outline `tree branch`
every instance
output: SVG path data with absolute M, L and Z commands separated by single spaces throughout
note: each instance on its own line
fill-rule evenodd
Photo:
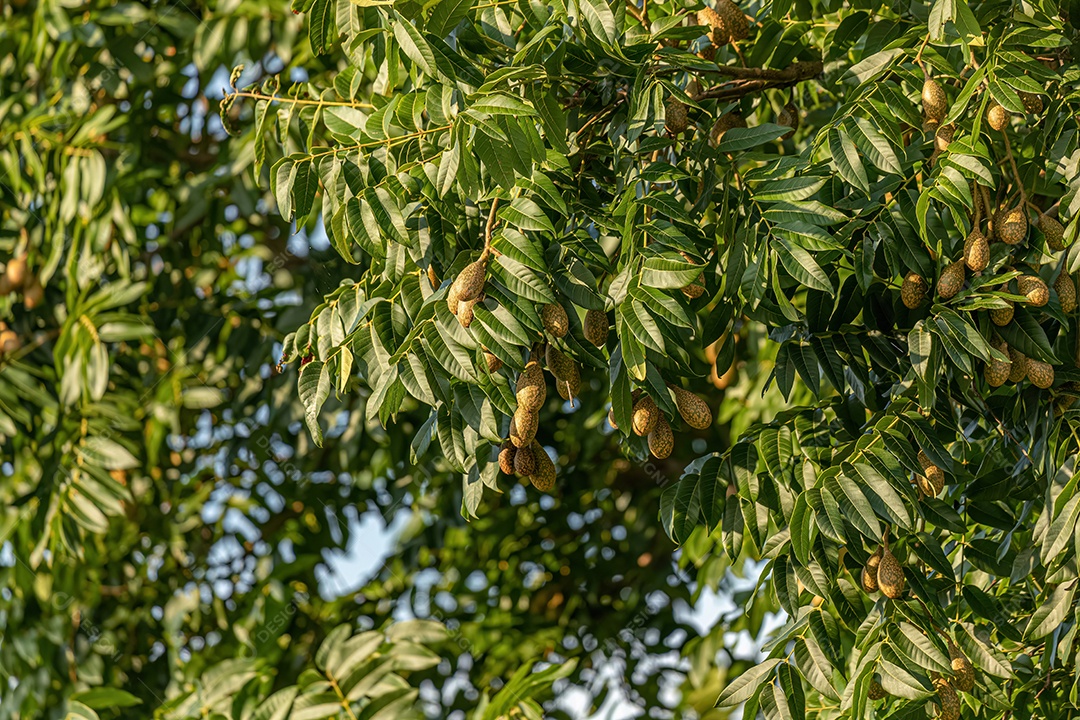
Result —
M 739 98 L 768 89 L 789 87 L 821 74 L 823 65 L 820 61 L 810 61 L 806 62 L 797 62 L 787 68 L 780 70 L 757 68 L 741 68 L 729 66 L 720 66 L 717 71 L 737 79 L 735 81 L 712 88 L 695 97 L 695 100 L 712 99 L 722 100 Z

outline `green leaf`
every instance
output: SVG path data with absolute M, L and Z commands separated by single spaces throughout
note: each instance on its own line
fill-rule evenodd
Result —
M 842 128 L 830 130 L 828 134 L 829 145 L 834 167 L 844 181 L 867 193 L 869 192 L 869 182 L 857 148 L 852 140 Z
M 784 268 L 801 284 L 807 287 L 829 293 L 833 292 L 832 284 L 827 275 L 808 252 L 799 246 L 789 244 L 783 239 L 775 237 L 771 245 Z
M 715 707 L 732 707 L 744 702 L 757 692 L 764 679 L 773 672 L 773 671 L 781 659 L 771 658 L 747 670 L 732 680 L 722 691 L 716 702 Z
M 318 422 L 318 416 L 331 388 L 331 379 L 328 370 L 322 361 L 312 360 L 301 368 L 298 379 L 298 393 L 305 410 L 305 420 L 307 427 L 317 446 L 322 447 L 323 435 Z
M 473 5 L 473 0 L 440 0 L 431 12 L 425 27 L 426 31 L 444 39 L 466 16 Z
M 775 141 L 791 130 L 791 127 L 769 123 L 764 123 L 753 127 L 743 128 L 733 128 L 726 131 L 717 147 L 717 151 L 723 153 L 732 153 L 746 150 Z
M 617 45 L 619 38 L 619 30 L 616 23 L 615 17 L 610 8 L 604 0 L 578 0 L 581 14 L 589 31 L 598 39 L 609 46 Z
M 392 22 L 394 36 L 405 55 L 422 70 L 429 75 L 435 75 L 436 62 L 431 47 L 412 23 L 399 17 L 396 21 Z
M 1054 588 L 1049 597 L 1045 599 L 1041 605 L 1037 605 L 1024 633 L 1024 638 L 1030 642 L 1046 636 L 1059 626 L 1071 612 L 1073 600 L 1076 593 L 1077 581 L 1073 580 Z
M 317 55 L 326 54 L 331 48 L 334 41 L 335 27 L 335 4 L 330 0 L 314 0 L 308 13 L 308 35 L 313 53 Z
M 516 97 L 505 93 L 498 93 L 482 96 L 470 106 L 470 111 L 484 113 L 491 115 L 504 115 L 514 117 L 526 116 L 533 117 L 538 115 L 536 110 Z
M 78 702 L 92 709 L 106 709 L 112 707 L 132 707 L 142 704 L 142 700 L 128 692 L 117 688 L 99 687 L 73 694 L 70 699 L 74 702 Z
M 526 231 L 542 231 L 554 234 L 555 229 L 551 222 L 541 208 L 531 199 L 520 197 L 514 199 L 510 204 L 501 208 L 498 213 L 501 218 L 508 223 Z
M 1039 324 L 1034 315 L 1025 308 L 1018 305 L 1015 309 L 1013 321 L 1003 327 L 998 328 L 999 333 L 1011 347 L 1015 348 L 1026 356 L 1031 357 L 1053 364 L 1058 362 L 1053 352 L 1049 341 L 1044 330 Z

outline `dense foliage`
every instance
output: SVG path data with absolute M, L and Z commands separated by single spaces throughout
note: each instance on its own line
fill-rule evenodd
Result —
M 0 29 L 0 545 L 0 718 L 31 717 L 580 717 L 615 695 L 655 716 L 772 717 L 1069 717 L 1077 707 L 1078 409 L 1077 246 L 1080 164 L 1072 7 L 1053 3 L 674 3 L 476 1 L 119 3 L 31 1 L 6 4 Z M 392 556 L 368 578 L 333 577 L 333 557 L 372 540 L 360 525 L 402 523 Z M 687 622 L 686 608 L 716 589 L 733 604 L 711 628 Z
M 694 633 L 676 613 L 700 592 L 675 565 L 673 547 L 651 517 L 664 477 L 678 477 L 676 464 L 645 471 L 629 469 L 609 438 L 562 430 L 589 464 L 562 472 L 582 490 L 573 503 L 549 504 L 524 495 L 488 506 L 484 526 L 460 520 L 461 478 L 435 462 L 411 463 L 408 436 L 364 422 L 364 398 L 353 394 L 337 407 L 343 422 L 326 448 L 312 448 L 291 390 L 293 372 L 277 366 L 283 338 L 341 278 L 324 243 L 281 222 L 253 176 L 249 137 L 230 141 L 213 111 L 235 62 L 304 66 L 313 80 L 334 75 L 338 66 L 313 59 L 301 19 L 279 4 L 101 3 L 82 6 L 6 5 L 0 25 L 0 322 L 0 499 L 0 717 L 147 717 L 184 708 L 181 698 L 205 692 L 207 679 L 231 672 L 229 683 L 215 686 L 214 712 L 238 697 L 237 712 L 290 687 L 321 693 L 309 670 L 323 669 L 316 652 L 336 625 L 385 631 L 393 618 L 432 617 L 450 628 L 448 639 L 431 644 L 439 665 L 398 673 L 420 692 L 427 716 L 476 711 L 483 692 L 528 704 L 551 696 L 543 680 L 513 679 L 541 662 L 584 691 L 583 705 L 602 702 L 618 684 L 641 706 L 660 706 L 661 685 L 677 671 L 652 661 L 672 632 Z M 334 557 L 364 555 L 372 530 L 392 523 L 402 529 L 393 558 L 370 577 L 342 576 Z M 595 671 L 610 655 L 626 659 L 613 674 Z M 483 572 L 484 591 L 462 567 Z M 426 419 L 401 413 L 402 428 Z M 395 653 L 390 646 L 372 649 L 373 658 Z M 726 562 L 712 562 L 712 578 L 722 575 Z
M 719 703 L 781 716 L 919 712 L 932 699 L 943 716 L 1070 715 L 1075 697 L 1076 484 L 1076 287 L 1077 133 L 1069 9 L 1053 3 L 778 3 L 737 7 L 724 0 L 706 11 L 676 3 L 409 3 L 341 5 L 301 2 L 316 53 L 340 47 L 351 63 L 328 83 L 250 85 L 238 70 L 225 113 L 248 106 L 257 160 L 265 160 L 280 213 L 301 225 L 322 222 L 333 246 L 356 270 L 286 342 L 286 360 L 300 360 L 299 392 L 313 437 L 321 442 L 320 409 L 327 398 L 365 388 L 368 417 L 388 424 L 403 408 L 431 408 L 412 438 L 416 457 L 434 453 L 463 477 L 463 515 L 481 515 L 483 490 L 503 491 L 514 473 L 567 497 L 578 490 L 553 478 L 551 469 L 583 461 L 563 451 L 549 419 L 604 412 L 632 458 L 700 455 L 662 496 L 659 522 L 680 543 L 707 535 L 718 553 L 767 559 L 762 601 L 774 596 L 789 621 L 769 639 L 766 658 L 725 687 Z M 777 350 L 769 384 L 795 404 L 724 446 L 684 447 L 682 429 L 711 427 L 710 410 L 684 388 L 703 389 L 709 351 L 720 374 L 731 364 L 736 334 L 747 325 L 762 327 Z M 544 364 L 563 403 L 542 387 Z

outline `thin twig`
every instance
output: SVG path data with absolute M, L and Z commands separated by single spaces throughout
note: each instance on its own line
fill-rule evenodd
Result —
M 1007 133 L 1001 133 L 1006 150 L 1006 155 L 1010 164 L 1019 189 L 1021 204 L 1027 203 L 1027 196 L 1014 159 Z
M 374 109 L 374 105 L 369 103 L 355 102 L 347 102 L 316 100 L 311 100 L 295 98 L 291 98 L 275 95 L 269 95 L 253 92 L 236 91 L 230 94 L 235 97 L 250 98 L 260 100 L 267 100 L 282 103 L 296 105 L 314 105 L 347 107 L 367 109 Z
M 482 253 L 482 257 L 486 258 L 489 254 L 491 250 L 492 235 L 496 222 L 496 214 L 500 199 L 499 197 L 494 197 L 485 228 L 484 243 L 484 248 Z

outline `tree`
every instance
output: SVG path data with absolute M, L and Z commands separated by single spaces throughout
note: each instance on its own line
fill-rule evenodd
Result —
M 576 502 L 542 507 L 537 498 L 488 510 L 487 540 L 455 514 L 462 503 L 460 478 L 435 462 L 411 463 L 407 436 L 380 432 L 363 422 L 364 398 L 353 394 L 338 407 L 350 420 L 322 450 L 312 447 L 302 426 L 305 409 L 290 396 L 291 369 L 276 369 L 284 336 L 349 269 L 330 263 L 323 245 L 264 211 L 273 202 L 251 177 L 251 136 L 231 141 L 205 108 L 216 101 L 234 62 L 256 58 L 272 69 L 296 62 L 321 82 L 299 19 L 282 5 L 150 4 L 59 9 L 47 4 L 7 5 L 0 45 L 0 159 L 0 262 L 4 263 L 0 315 L 5 328 L 0 366 L 0 717 L 147 717 L 175 712 L 179 699 L 207 690 L 207 679 L 235 671 L 214 712 L 309 684 L 319 649 L 338 624 L 393 633 L 392 618 L 407 606 L 455 627 L 448 640 L 435 646 L 441 665 L 402 674 L 415 687 L 445 684 L 452 674 L 464 689 L 424 703 L 430 712 L 474 711 L 484 690 L 501 683 L 526 705 L 547 696 L 547 686 L 523 676 L 545 657 L 550 680 L 566 669 L 574 683 L 591 671 L 593 645 L 630 657 L 624 683 L 635 672 L 641 704 L 656 704 L 661 677 L 648 663 L 659 642 L 641 643 L 639 636 L 688 628 L 673 617 L 673 602 L 691 599 L 692 587 L 675 581 L 671 547 L 649 515 L 611 494 L 617 478 L 624 499 L 633 485 L 643 507 L 656 506 L 664 477 L 678 477 L 675 465 L 630 472 L 608 436 L 582 436 L 580 453 L 589 463 L 563 475 L 583 489 Z M 340 598 L 319 593 L 325 554 L 356 542 L 355 516 L 386 517 L 401 508 L 435 512 L 404 539 L 401 553 L 369 584 Z M 506 597 L 546 596 L 547 610 L 514 627 L 521 610 L 498 611 L 511 631 L 491 627 L 493 613 L 470 601 L 448 608 L 423 606 L 417 573 L 434 565 L 457 597 L 466 600 L 465 578 L 453 574 L 471 555 L 463 533 L 491 549 L 484 570 Z M 549 570 L 526 589 L 519 564 L 499 563 L 509 551 Z M 524 527 L 537 544 L 526 551 L 501 544 Z M 644 598 L 660 594 L 668 604 L 648 609 Z M 588 513 L 589 534 L 572 529 Z
M 330 79 L 282 88 L 275 77 L 250 86 L 240 72 L 222 109 L 227 126 L 247 127 L 282 216 L 310 229 L 321 223 L 351 274 L 285 342 L 286 360 L 300 362 L 298 391 L 313 438 L 322 443 L 321 407 L 331 397 L 365 393 L 367 417 L 385 423 L 418 407 L 429 413 L 411 440 L 416 458 L 436 456 L 462 477 L 462 514 L 478 516 L 488 494 L 506 487 L 498 464 L 529 477 L 538 490 L 573 494 L 552 471 L 589 462 L 566 436 L 598 430 L 606 407 L 627 455 L 691 460 L 680 480 L 665 489 L 658 515 L 669 535 L 697 553 L 766 560 L 765 582 L 748 603 L 777 601 L 789 620 L 765 645 L 766 659 L 733 665 L 719 705 L 746 704 L 745 716 L 920 714 L 931 700 L 942 717 L 1067 716 L 1074 712 L 1076 453 L 1076 166 L 1071 5 L 934 2 L 932 6 L 781 2 L 739 7 L 726 0 L 706 10 L 677 3 L 462 3 L 347 5 L 305 0 L 309 41 L 315 53 L 341 52 L 348 63 Z M 793 404 L 722 444 L 686 447 L 684 430 L 713 425 L 699 398 L 710 357 L 722 376 L 748 326 L 775 357 L 766 386 Z M 545 364 L 564 403 L 546 392 Z

